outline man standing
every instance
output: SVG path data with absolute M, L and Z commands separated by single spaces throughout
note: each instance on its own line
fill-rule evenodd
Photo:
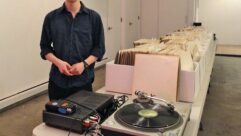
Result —
M 94 80 L 94 66 L 96 61 L 101 61 L 105 51 L 104 33 L 103 26 L 100 15 L 96 12 L 92 10 L 87 8 L 81 1 L 77 0 L 65 0 L 63 6 L 49 13 L 45 18 L 43 26 L 41 40 L 40 44 L 41 50 L 41 57 L 53 63 L 50 71 L 49 88 L 48 92 L 50 100 L 56 99 L 60 99 L 65 98 L 74 93 L 80 90 L 85 90 L 92 91 L 92 84 Z

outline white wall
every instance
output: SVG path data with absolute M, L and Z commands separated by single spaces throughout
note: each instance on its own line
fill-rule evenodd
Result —
M 39 1 L 33 0 L 34 1 L 24 0 L 19 1 L 17 0 L 5 1 L 1 1 L 0 16 L 1 21 L 0 30 L 0 89 L 1 93 L 0 95 L 0 99 L 4 98 L 45 82 L 48 81 L 49 63 L 43 62 L 40 58 L 40 49 L 39 45 L 43 20 L 45 15 L 51 10 L 62 5 L 62 2 L 58 0 L 43 0 Z
M 195 22 L 196 14 L 195 7 L 196 9 L 195 5 L 195 3 L 196 5 L 195 0 L 187 0 L 187 9 L 188 7 L 187 12 L 187 25 L 193 25 L 193 22 Z
M 158 38 L 163 35 L 170 33 L 176 30 L 192 24 L 192 23 L 194 19 L 194 0 L 146 0 L 142 0 L 141 7 L 141 37 L 144 38 L 150 38 L 155 37 L 153 38 Z
M 159 3 L 158 1 L 160 0 L 141 0 L 141 38 L 155 38 L 159 36 L 158 23 L 159 25 Z
M 108 6 L 108 30 L 106 34 L 107 42 L 106 48 L 107 48 L 106 52 L 108 57 L 108 60 L 114 60 L 116 56 L 116 54 L 121 47 L 122 44 L 124 44 L 124 41 L 122 41 L 122 34 L 124 29 L 122 29 L 122 25 L 123 26 L 121 21 L 122 13 L 122 4 L 123 0 L 107 0 L 109 1 Z
M 241 1 L 239 0 L 199 0 L 199 19 L 208 30 L 216 33 L 219 41 L 219 44 L 236 45 L 241 45 Z
M 170 33 L 176 30 L 184 27 L 187 26 L 188 15 L 187 13 L 188 9 L 187 0 L 160 0 L 159 9 L 159 33 L 160 35 L 164 35 L 168 33 Z
M 140 17 L 140 0 L 122 0 L 123 2 L 123 15 L 122 13 L 123 18 L 123 22 L 122 22 L 124 26 L 123 29 L 124 29 L 123 34 L 124 32 L 124 46 L 121 47 L 126 48 L 133 48 L 133 42 L 139 39 L 140 39 L 140 20 L 137 18 Z

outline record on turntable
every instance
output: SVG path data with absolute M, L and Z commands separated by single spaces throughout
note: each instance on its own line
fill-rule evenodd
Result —
M 182 119 L 179 114 L 175 111 L 170 109 L 168 106 L 164 106 L 159 104 L 149 103 L 151 104 L 145 103 L 133 103 L 125 106 L 119 110 L 115 113 L 115 119 L 121 124 L 134 129 L 148 131 L 163 131 L 167 129 L 174 128 L 178 126 L 181 123 Z
M 145 136 L 170 136 L 168 135 L 182 136 L 184 130 L 190 114 L 190 109 L 191 105 L 186 103 L 180 103 L 178 102 L 172 103 L 160 98 L 155 97 L 152 95 L 148 95 L 144 92 L 136 91 L 135 94 L 137 97 L 132 96 L 132 98 L 130 99 L 119 109 L 103 123 L 101 124 L 102 128 L 102 133 L 108 136 L 116 135 L 117 136 L 132 136 L 136 135 Z

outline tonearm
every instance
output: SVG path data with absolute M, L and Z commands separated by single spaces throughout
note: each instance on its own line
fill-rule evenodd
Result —
M 140 99 L 150 99 L 160 101 L 164 103 L 169 107 L 171 111 L 174 111 L 175 107 L 169 102 L 166 100 L 159 98 L 155 97 L 152 95 L 149 96 L 147 93 L 140 91 L 135 91 L 135 95 Z

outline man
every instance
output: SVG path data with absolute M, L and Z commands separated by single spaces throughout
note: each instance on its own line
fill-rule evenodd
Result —
M 52 65 L 50 73 L 49 86 L 49 91 L 48 91 L 50 100 L 56 99 L 60 99 L 65 98 L 74 93 L 80 90 L 85 90 L 92 91 L 92 84 L 94 80 L 94 66 L 96 61 L 101 61 L 102 58 L 105 52 L 104 35 L 103 25 L 99 14 L 92 10 L 87 8 L 81 1 L 77 0 L 65 0 L 63 6 L 51 12 L 46 16 L 44 21 L 40 45 L 41 49 L 41 57 L 48 60 L 48 61 L 52 62 Z

